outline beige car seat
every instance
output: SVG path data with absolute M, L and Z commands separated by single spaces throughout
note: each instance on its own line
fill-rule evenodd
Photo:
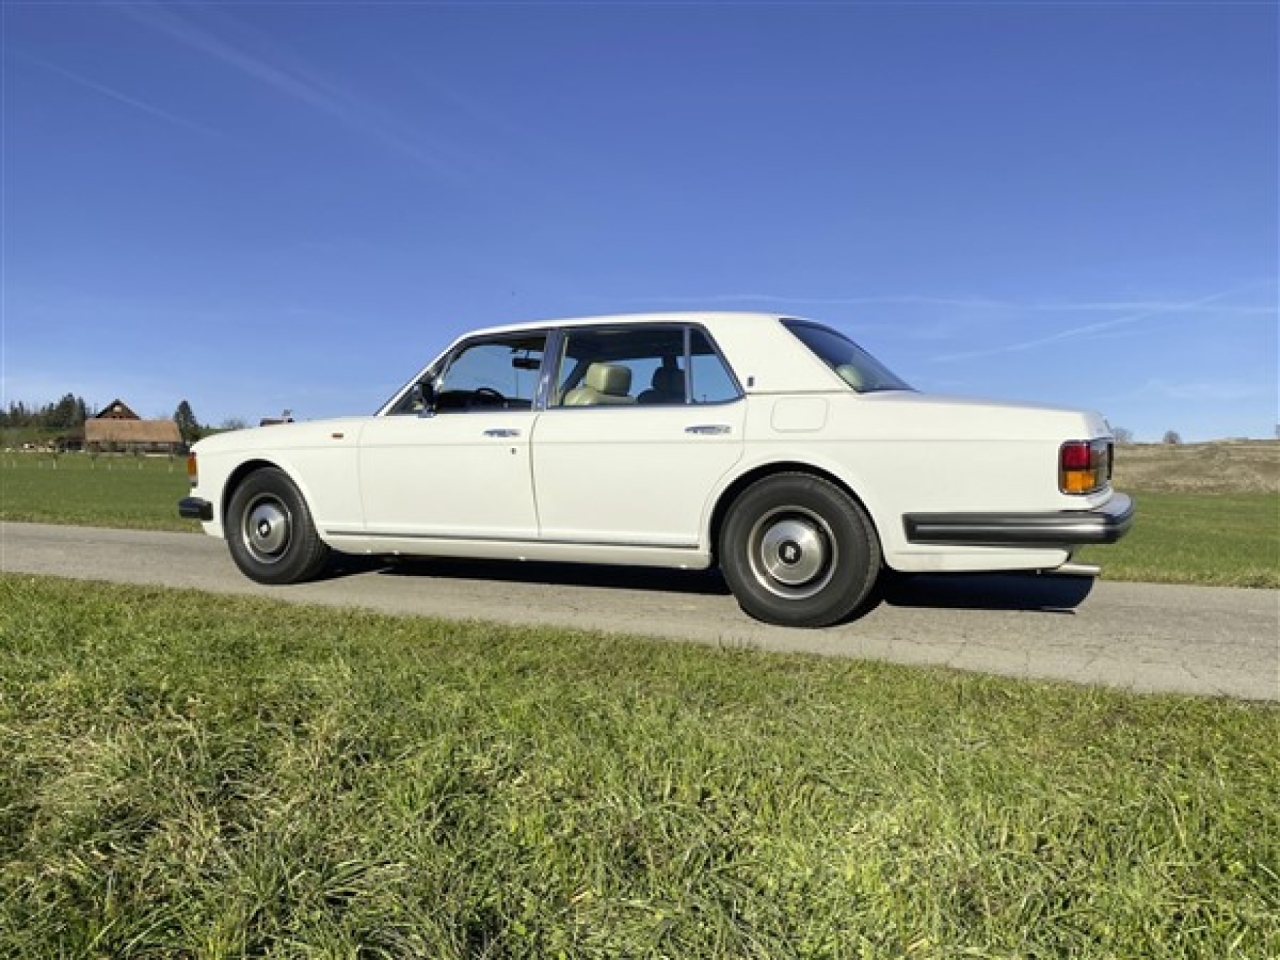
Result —
M 569 391 L 564 397 L 563 406 L 635 404 L 635 398 L 629 395 L 632 376 L 631 368 L 621 365 L 597 362 L 590 365 L 581 385 Z
M 683 404 L 685 400 L 685 382 L 684 371 L 675 366 L 669 367 L 664 366 L 655 369 L 652 377 L 651 388 L 638 395 L 637 402 L 641 404 Z

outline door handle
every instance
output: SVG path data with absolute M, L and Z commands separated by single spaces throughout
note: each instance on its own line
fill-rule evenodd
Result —
M 685 432 L 689 434 L 708 436 L 715 435 L 726 435 L 731 433 L 731 426 L 723 424 L 702 424 L 685 427 Z
M 484 436 L 492 438 L 514 438 L 520 436 L 520 430 L 507 428 L 498 428 L 496 429 L 489 429 L 484 431 Z

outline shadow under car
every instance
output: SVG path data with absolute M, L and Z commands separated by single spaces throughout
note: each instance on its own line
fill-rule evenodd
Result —
M 718 570 L 693 571 L 657 568 L 533 561 L 403 557 L 370 557 L 335 554 L 323 576 L 327 579 L 373 573 L 393 577 L 482 581 L 728 597 L 730 592 Z M 874 592 L 853 619 L 859 618 L 882 604 L 897 607 L 1069 613 L 1089 596 L 1095 582 L 1093 577 L 1028 573 L 904 574 L 886 570 Z

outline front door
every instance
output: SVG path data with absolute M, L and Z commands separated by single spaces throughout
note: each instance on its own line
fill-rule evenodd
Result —
M 465 341 L 431 374 L 424 411 L 379 417 L 367 424 L 360 437 L 360 481 L 366 533 L 376 535 L 416 538 L 513 540 L 534 539 L 538 533 L 530 460 L 530 442 L 538 415 L 532 408 L 539 380 L 545 334 L 539 333 Z

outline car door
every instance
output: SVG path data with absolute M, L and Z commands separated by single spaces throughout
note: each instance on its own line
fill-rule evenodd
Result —
M 710 494 L 742 454 L 746 402 L 731 374 L 701 329 L 676 326 L 657 329 L 648 325 L 617 329 L 582 328 L 565 331 L 559 382 L 535 428 L 533 452 L 534 486 L 543 540 L 694 548 L 699 543 Z
M 373 535 L 453 539 L 527 540 L 538 536 L 530 462 L 530 443 L 538 413 L 533 408 L 538 387 L 545 333 L 533 333 L 472 340 L 459 345 L 428 378 L 424 409 L 377 417 L 361 433 L 359 476 L 366 531 Z

